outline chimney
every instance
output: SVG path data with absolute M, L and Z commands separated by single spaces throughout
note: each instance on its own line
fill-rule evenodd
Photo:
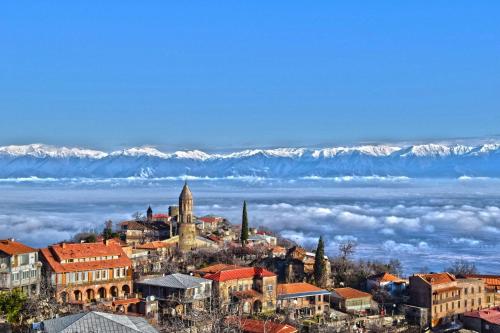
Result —
M 64 242 L 60 244 L 62 245 L 61 246 L 63 249 L 66 248 L 66 243 Z

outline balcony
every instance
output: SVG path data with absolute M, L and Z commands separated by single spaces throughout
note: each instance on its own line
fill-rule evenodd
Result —
M 433 305 L 437 305 L 447 303 L 447 302 L 458 301 L 461 299 L 459 294 L 455 296 L 441 299 L 434 299 L 433 301 Z

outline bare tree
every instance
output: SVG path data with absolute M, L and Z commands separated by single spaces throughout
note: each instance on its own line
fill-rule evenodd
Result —
M 452 265 L 445 269 L 448 272 L 455 275 L 466 275 L 477 274 L 477 269 L 474 263 L 468 261 L 463 259 L 458 259 L 452 263 Z

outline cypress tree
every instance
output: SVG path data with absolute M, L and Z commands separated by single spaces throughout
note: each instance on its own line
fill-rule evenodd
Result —
M 324 258 L 324 243 L 322 237 L 323 236 L 320 236 L 317 247 L 315 255 L 314 270 L 314 276 L 315 284 L 319 287 L 325 287 L 326 283 L 327 276 L 326 275 L 326 268 Z
M 244 201 L 243 206 L 242 218 L 241 233 L 240 239 L 243 246 L 247 243 L 248 239 L 248 218 L 247 214 L 246 201 Z

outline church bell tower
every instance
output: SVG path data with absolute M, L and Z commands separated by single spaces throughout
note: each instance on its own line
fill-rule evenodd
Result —
M 196 247 L 196 228 L 193 217 L 193 199 L 192 194 L 186 182 L 179 197 L 179 213 L 178 217 L 179 239 L 179 249 L 183 252 L 188 252 Z

